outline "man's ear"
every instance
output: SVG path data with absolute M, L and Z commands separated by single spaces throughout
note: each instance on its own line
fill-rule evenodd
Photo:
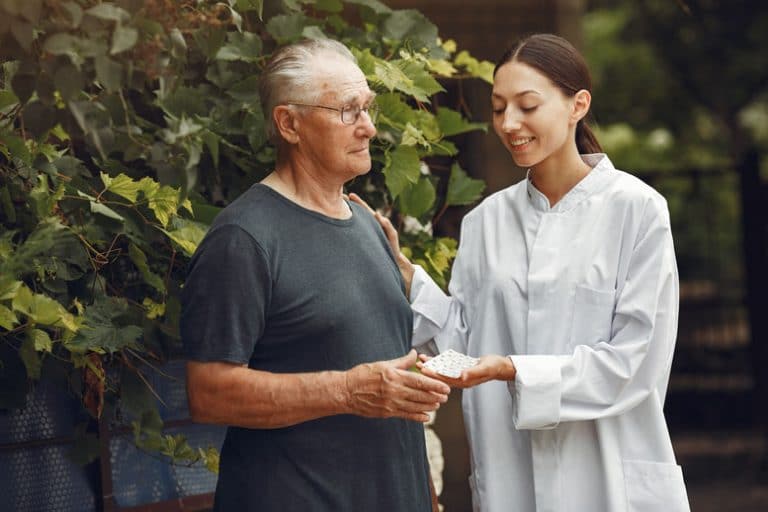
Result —
M 581 90 L 577 91 L 573 98 L 573 109 L 571 115 L 571 119 L 574 124 L 576 123 L 586 116 L 589 111 L 591 103 L 591 96 L 590 92 L 582 88 Z
M 277 105 L 273 111 L 273 116 L 277 130 L 285 141 L 291 144 L 296 144 L 299 139 L 297 128 L 298 128 L 298 121 L 297 112 L 288 105 Z

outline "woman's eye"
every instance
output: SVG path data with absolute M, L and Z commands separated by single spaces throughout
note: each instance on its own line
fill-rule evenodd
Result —
M 527 113 L 535 111 L 538 106 L 532 106 L 530 107 L 521 107 L 521 109 L 523 112 Z
M 505 109 L 505 107 L 492 107 L 492 111 L 493 113 L 498 115 L 503 113 Z

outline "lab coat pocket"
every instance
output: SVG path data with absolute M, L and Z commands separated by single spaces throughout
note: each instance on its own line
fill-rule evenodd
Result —
M 690 512 L 690 509 L 685 488 L 681 467 L 673 463 L 665 463 L 631 460 L 625 460 L 623 464 L 628 506 L 628 512 L 656 512 L 662 510 L 666 512 Z
M 594 345 L 600 342 L 608 342 L 610 339 L 614 305 L 615 292 L 612 290 L 606 291 L 594 289 L 577 284 L 575 292 L 572 324 L 570 334 L 570 343 L 572 348 L 578 345 Z

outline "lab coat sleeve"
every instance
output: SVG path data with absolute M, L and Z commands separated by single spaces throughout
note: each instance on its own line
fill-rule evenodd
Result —
M 449 290 L 450 295 L 446 295 L 421 266 L 417 265 L 411 286 L 410 297 L 411 306 L 414 314 L 412 345 L 417 346 L 427 344 L 427 351 L 433 354 L 451 349 L 466 354 L 469 329 L 463 300 L 467 293 L 469 276 L 466 270 L 466 262 L 471 258 L 472 244 L 467 244 L 460 247 L 454 262 Z M 462 240 L 465 226 L 462 222 Z
M 652 393 L 659 392 L 663 404 L 671 365 L 677 329 L 679 294 L 678 276 L 667 208 L 663 198 L 648 201 L 628 263 L 624 281 L 618 287 L 609 340 L 593 344 L 578 344 L 570 356 L 510 356 L 517 369 L 516 380 L 509 383 L 515 408 L 513 417 L 517 429 L 549 429 L 564 421 L 591 420 L 618 415 L 635 407 Z

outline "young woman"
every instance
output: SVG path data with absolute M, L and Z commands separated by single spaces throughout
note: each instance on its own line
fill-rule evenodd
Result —
M 677 512 L 690 510 L 682 474 L 675 460 L 663 410 L 676 336 L 678 309 L 678 278 L 667 206 L 663 197 L 636 178 L 614 168 L 584 121 L 591 103 L 591 80 L 583 57 L 563 38 L 544 34 L 523 39 L 506 52 L 495 68 L 492 99 L 494 129 L 517 165 L 529 169 L 525 180 L 487 198 L 463 219 L 460 244 L 447 297 L 422 270 L 400 255 L 399 266 L 409 285 L 414 318 L 414 346 L 433 339 L 441 352 L 450 348 L 480 358 L 480 363 L 453 380 L 422 368 L 423 373 L 464 389 L 463 406 L 472 459 L 471 487 L 476 511 Z M 387 219 L 378 216 L 397 255 L 397 234 Z

